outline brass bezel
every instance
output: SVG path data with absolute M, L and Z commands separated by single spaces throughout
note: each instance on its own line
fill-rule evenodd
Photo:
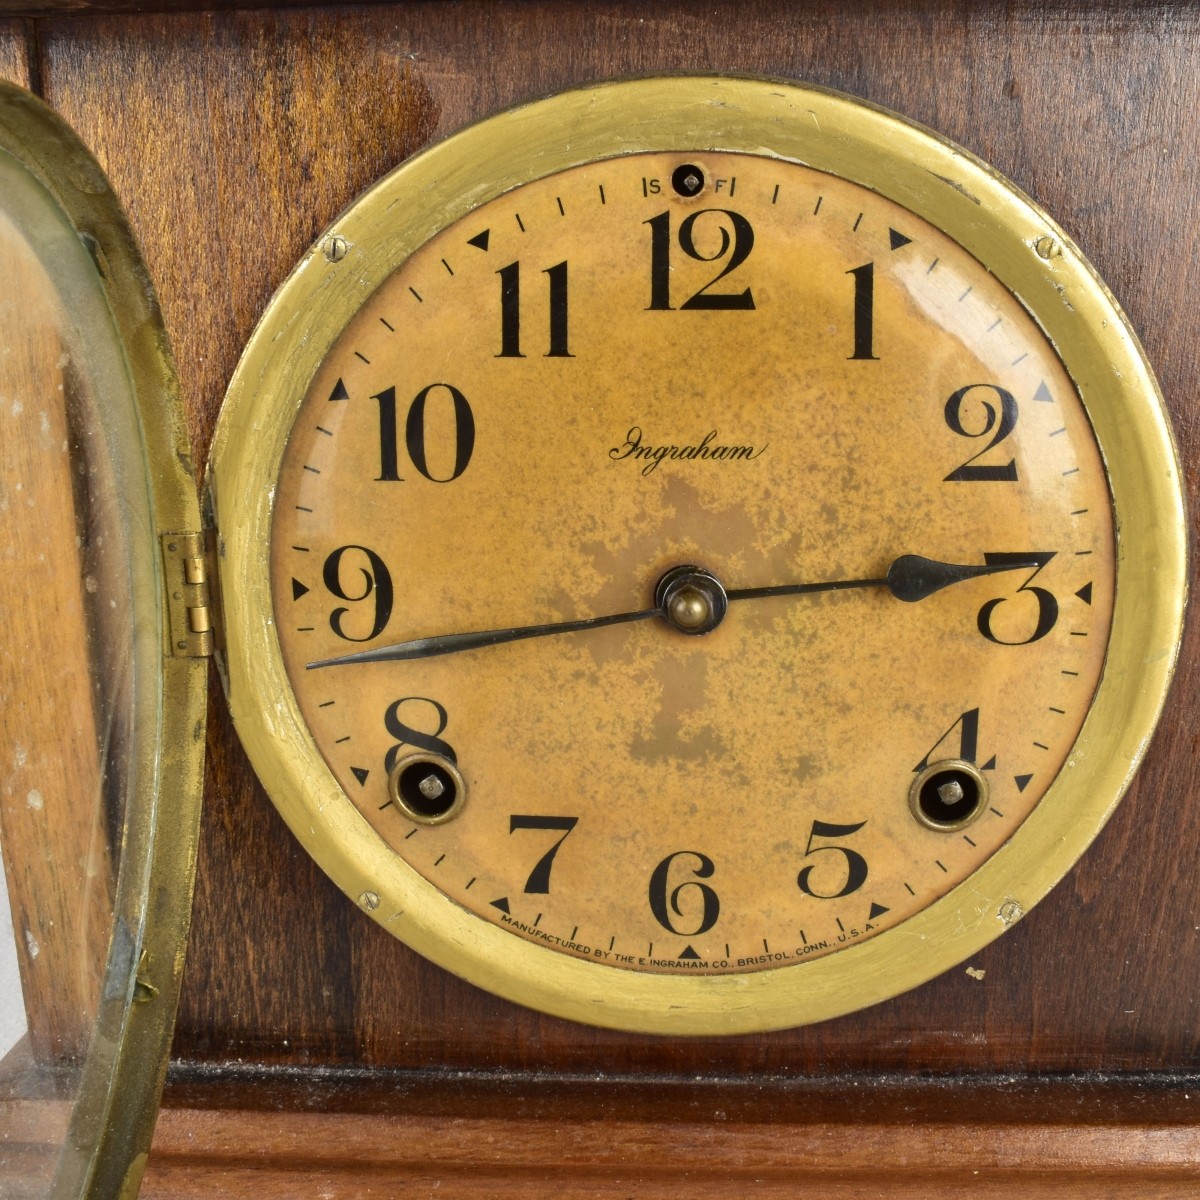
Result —
M 210 478 L 225 553 L 222 566 L 230 702 L 238 729 L 259 775 L 300 842 L 347 894 L 378 893 L 370 914 L 419 952 L 489 991 L 558 1016 L 604 1026 L 661 1034 L 716 1035 L 787 1027 L 840 1015 L 914 987 L 974 953 L 1006 928 L 1014 911 L 1028 911 L 1072 865 L 1106 822 L 1140 762 L 1166 696 L 1178 648 L 1186 590 L 1184 509 L 1178 463 L 1161 396 L 1138 343 L 1110 293 L 1062 229 L 1002 177 L 967 152 L 898 116 L 828 90 L 763 79 L 685 76 L 603 83 L 509 110 L 432 147 L 372 186 L 306 255 L 266 310 L 231 383 L 214 444 Z M 902 204 L 954 238 L 1014 293 L 1055 345 L 1087 408 L 1108 466 L 1118 532 L 1117 594 L 1107 664 L 1089 716 L 1064 768 L 1042 801 L 1004 847 L 962 884 L 902 926 L 819 960 L 743 975 L 674 977 L 610 969 L 536 946 L 465 912 L 407 866 L 376 836 L 338 787 L 304 725 L 283 669 L 270 602 L 268 542 L 275 482 L 287 436 L 310 379 L 360 304 L 425 241 L 484 202 L 529 181 L 597 159 L 653 150 L 746 151 L 798 162 L 847 178 Z M 335 237 L 343 254 L 326 254 Z
M 135 611 L 158 615 L 157 627 L 141 631 L 158 655 L 156 722 L 136 729 L 134 777 L 145 783 L 128 802 L 104 988 L 83 1073 L 52 1188 L 54 1197 L 133 1196 L 137 1191 L 151 1143 L 173 1035 L 191 914 L 202 793 L 207 661 L 170 657 L 159 539 L 162 530 L 199 529 L 199 506 L 174 361 L 149 276 L 127 219 L 100 166 L 70 127 L 52 110 L 26 90 L 0 80 L 0 154 L 10 155 L 40 184 L 65 219 L 90 246 L 133 390 L 141 443 L 130 455 L 144 458 L 147 506 L 155 527 L 130 530 L 137 564 L 148 569 L 133 579 Z M 150 651 L 139 668 L 153 673 L 156 664 Z

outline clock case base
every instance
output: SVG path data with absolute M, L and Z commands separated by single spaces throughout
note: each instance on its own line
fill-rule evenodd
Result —
M 366 1180 L 386 1194 L 439 1186 L 459 1197 L 554 1196 L 727 1197 L 735 1187 L 752 1187 L 756 1196 L 793 1196 L 808 1186 L 829 1197 L 959 1197 L 966 1186 L 982 1196 L 1098 1200 L 1109 1196 L 1178 1197 L 1200 1187 L 1200 1090 L 1181 1091 L 1178 1077 L 1152 1075 L 998 1080 L 849 1076 L 802 1081 L 771 1079 L 690 1084 L 668 1077 L 605 1084 L 555 1075 L 484 1079 L 361 1071 L 320 1079 L 240 1078 L 222 1070 L 190 1072 L 169 1086 L 142 1195 L 149 1200 L 186 1200 L 207 1195 L 308 1195 L 319 1180 L 326 1196 L 359 1195 Z M 208 1148 L 200 1162 L 195 1153 L 197 1139 Z
M 806 1187 L 838 1200 L 933 1199 L 971 1194 L 1037 1200 L 1176 1199 L 1200 1187 L 1200 1079 L 1165 1074 L 1056 1076 L 998 1079 L 849 1075 L 821 1079 L 683 1082 L 669 1076 L 605 1083 L 558 1075 L 490 1076 L 367 1071 L 309 1072 L 218 1067 L 175 1071 L 167 1089 L 140 1195 L 146 1200 L 199 1200 L 203 1197 L 359 1196 L 366 1184 L 386 1195 L 440 1189 L 463 1199 L 552 1194 L 561 1197 L 726 1197 L 737 1187 L 753 1187 L 756 1197 L 791 1197 Z M 13 1195 L 32 1195 L 67 1115 L 64 1103 L 44 1098 L 26 1100 L 11 1125 L 8 1162 L 21 1164 L 21 1175 L 5 1175 Z

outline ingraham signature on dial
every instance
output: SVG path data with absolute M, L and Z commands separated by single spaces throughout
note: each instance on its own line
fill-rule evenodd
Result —
M 648 476 L 665 460 L 689 460 L 702 459 L 716 461 L 754 461 L 768 448 L 768 443 L 758 447 L 751 445 L 728 445 L 716 443 L 717 429 L 710 430 L 698 443 L 687 445 L 664 444 L 655 446 L 644 443 L 641 427 L 636 425 L 630 427 L 623 445 L 612 447 L 607 455 L 615 461 L 630 459 L 645 463 L 640 474 Z

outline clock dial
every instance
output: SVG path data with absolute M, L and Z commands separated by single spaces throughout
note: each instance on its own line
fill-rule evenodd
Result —
M 844 96 L 772 81 L 681 78 L 606 83 L 499 115 L 412 159 L 349 208 L 274 299 L 235 374 L 216 434 L 209 480 L 220 545 L 223 639 L 231 712 L 252 761 L 297 838 L 363 910 L 415 949 L 483 987 L 558 1016 L 645 1032 L 718 1034 L 817 1021 L 892 996 L 965 958 L 1020 918 L 1067 871 L 1102 826 L 1141 756 L 1164 697 L 1179 636 L 1185 573 L 1179 474 L 1155 382 L 1111 297 L 1060 229 L 993 172 L 929 133 Z
M 304 720 L 336 781 L 387 848 L 472 916 L 546 949 L 619 969 L 674 974 L 748 973 L 824 956 L 898 926 L 963 881 L 1013 835 L 1065 764 L 1096 689 L 1107 645 L 1115 576 L 1111 503 L 1101 456 L 1075 387 L 1036 321 L 987 268 L 927 221 L 865 187 L 808 167 L 752 154 L 667 152 L 621 156 L 548 175 L 481 205 L 425 243 L 363 303 L 314 375 L 286 443 L 271 530 L 272 599 L 284 663 Z M 655 590 L 681 568 L 676 584 L 674 605 Z M 506 629 L 521 636 L 444 639 Z

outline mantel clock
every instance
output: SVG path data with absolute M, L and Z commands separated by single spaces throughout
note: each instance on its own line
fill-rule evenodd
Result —
M 6 91 L 4 251 L 66 323 L 34 356 L 9 360 L 14 414 L 51 363 L 59 395 L 54 438 L 34 422 L 78 512 L 66 593 L 82 579 L 77 651 L 107 680 L 104 642 L 125 624 L 137 631 L 128 692 L 98 704 L 111 740 L 96 774 L 115 848 L 96 1027 L 56 1186 L 82 1191 L 141 1173 L 96 1162 L 142 1150 L 150 1126 L 109 1121 L 120 1078 L 157 1048 L 144 1093 L 154 1096 L 179 985 L 191 867 L 153 858 L 166 841 L 162 754 L 198 785 L 204 658 L 216 660 L 236 731 L 265 790 L 302 846 L 361 912 L 429 960 L 495 995 L 567 1022 L 680 1041 L 790 1029 L 881 1003 L 964 961 L 1025 916 L 1071 868 L 1113 812 L 1143 756 L 1166 696 L 1180 642 L 1186 575 L 1182 485 L 1170 427 L 1154 375 L 1116 301 L 1066 233 L 1011 183 L 960 147 L 884 109 L 822 87 L 725 73 L 599 82 L 500 112 L 425 149 L 368 189 L 311 246 L 266 308 L 231 379 L 198 498 L 178 417 L 162 414 L 175 380 L 154 301 L 129 314 L 142 269 L 118 213 L 115 250 L 76 197 L 100 176 L 45 112 Z M 70 304 L 83 293 L 114 340 L 87 363 Z M 37 456 L 5 462 L 4 504 L 10 519 Z M 39 244 L 33 204 L 44 201 L 65 268 Z M 146 675 L 160 663 L 191 691 L 175 701 Z M 43 811 L 31 802 L 10 823 L 27 847 Z M 8 315 L 41 331 L 39 306 L 21 302 Z M 108 593 L 134 597 L 127 621 L 104 609 Z M 93 401 L 115 379 L 121 404 Z

